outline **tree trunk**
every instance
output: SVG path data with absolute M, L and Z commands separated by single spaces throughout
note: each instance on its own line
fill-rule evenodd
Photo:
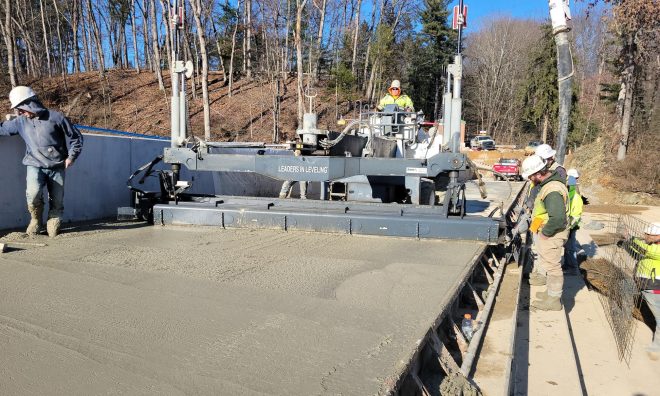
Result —
M 104 54 L 101 40 L 101 36 L 98 25 L 95 18 L 94 13 L 92 6 L 91 0 L 87 0 L 88 11 L 88 15 L 89 23 L 92 27 L 92 31 L 97 53 L 99 63 L 98 67 L 100 75 L 103 76 L 105 75 L 105 58 Z
M 234 66 L 234 57 L 236 44 L 236 40 L 239 22 L 240 19 L 239 14 L 240 4 L 240 0 L 237 0 L 236 22 L 235 23 L 234 30 L 232 34 L 232 48 L 230 56 L 229 75 L 228 93 L 228 97 L 232 97 L 233 84 Z
M 174 68 L 173 64 L 174 60 L 169 54 L 172 54 L 174 43 L 172 42 L 174 35 L 172 31 L 173 26 L 171 22 L 165 24 L 165 49 L 168 56 L 164 57 L 167 62 L 167 67 L 170 71 L 171 78 L 174 73 Z M 170 3 L 165 4 L 163 0 L 159 0 L 161 7 L 161 16 L 162 20 L 167 21 L 172 21 L 171 9 L 169 5 Z
M 43 34 L 44 46 L 46 55 L 48 74 L 49 77 L 52 77 L 52 70 L 50 52 L 50 46 L 48 42 L 48 38 L 49 36 L 46 29 L 45 17 L 45 13 L 43 4 L 43 0 L 39 0 L 40 11 L 41 15 L 41 21 Z
M 61 72 L 64 77 L 67 73 L 67 66 L 66 55 L 68 52 L 65 48 L 62 38 L 61 33 L 61 25 L 59 16 L 56 20 L 56 27 L 58 39 L 59 53 Z M 56 15 L 60 14 L 58 6 L 56 0 L 53 0 L 53 4 L 55 9 Z M 66 86 L 66 79 L 63 80 Z
M 18 82 L 15 64 L 14 55 L 13 34 L 13 30 L 11 26 L 11 6 L 12 2 L 9 0 L 5 0 L 5 11 L 4 20 L 1 26 L 8 57 L 7 60 L 8 73 L 10 78 L 10 82 L 13 87 L 17 86 Z
M 153 59 L 155 68 L 155 72 L 158 82 L 159 90 L 164 91 L 165 89 L 162 75 L 160 55 L 160 50 L 158 40 L 158 33 L 156 21 L 155 0 L 150 0 L 149 11 L 150 13 L 152 48 Z
M 201 0 L 191 0 L 191 5 L 196 26 L 199 43 L 199 50 L 201 58 L 202 68 L 202 74 L 201 78 L 202 82 L 203 107 L 204 119 L 205 140 L 209 141 L 211 137 L 210 132 L 210 109 L 208 87 L 208 60 L 206 46 L 206 39 L 201 19 L 202 9 Z
M 93 53 L 91 43 L 91 39 L 90 35 L 89 28 L 86 23 L 82 23 L 83 45 L 84 51 L 85 56 L 84 57 L 85 71 L 90 71 L 93 69 L 94 61 Z M 85 21 L 84 20 L 83 12 L 82 7 L 82 2 L 80 11 L 81 13 L 81 20 Z
M 296 48 L 297 79 L 298 117 L 298 125 L 302 127 L 302 121 L 304 112 L 303 103 L 303 74 L 302 35 L 301 28 L 302 30 L 302 16 L 307 0 L 296 0 L 297 8 L 295 32 L 294 36 Z
M 322 55 L 322 50 L 324 31 L 326 10 L 327 8 L 327 0 L 322 0 L 322 4 L 320 8 L 319 7 L 320 15 L 319 28 L 317 36 L 316 47 L 316 56 L 315 58 L 313 75 L 315 80 L 318 80 L 319 76 L 319 72 L 320 62 Z
M 246 76 L 248 79 L 252 78 L 252 49 L 251 45 L 252 31 L 252 0 L 246 0 L 245 4 L 246 10 L 246 54 L 245 52 L 246 60 Z
M 353 50 L 351 67 L 351 71 L 354 76 L 356 69 L 357 51 L 359 34 L 360 26 L 360 18 L 361 4 L 362 0 L 358 0 L 356 9 L 355 18 L 355 28 L 353 44 Z
M 282 63 L 283 67 L 282 72 L 290 72 L 289 55 L 289 38 L 291 26 L 290 20 L 290 16 L 291 0 L 286 0 L 286 5 L 287 9 L 286 16 L 285 41 L 284 56 Z M 286 82 L 285 85 L 286 87 Z
M 544 114 L 543 121 L 542 131 L 542 135 L 541 139 L 543 143 L 547 143 L 548 139 L 549 119 L 549 118 L 548 114 Z
M 134 67 L 139 75 L 140 71 L 139 56 L 137 40 L 137 31 L 136 4 L 136 0 L 132 0 L 131 18 L 132 24 L 132 37 L 133 41 L 134 61 Z
M 634 66 L 630 66 L 626 73 L 624 78 L 625 90 L 625 97 L 623 103 L 623 109 L 620 124 L 620 140 L 617 152 L 617 161 L 624 161 L 626 157 L 633 111 L 634 77 Z
M 79 73 L 81 70 L 79 49 L 78 42 L 79 41 L 78 34 L 79 25 L 80 9 L 80 0 L 72 0 L 71 17 L 72 44 L 73 58 L 73 69 L 74 73 Z M 56 4 L 58 0 L 53 0 L 53 3 Z
M 221 48 L 220 41 L 220 35 L 217 29 L 215 21 L 212 20 L 211 22 L 214 32 L 214 36 L 216 47 L 216 49 L 218 53 L 218 57 L 220 62 L 221 71 L 223 79 L 223 82 L 227 82 L 227 76 L 225 64 Z
M 621 161 L 625 160 L 629 141 L 629 135 L 633 112 L 633 103 L 634 89 L 636 81 L 636 67 L 634 58 L 635 52 L 635 43 L 634 41 L 635 33 L 628 33 L 628 37 L 623 49 L 624 65 L 624 70 L 622 74 L 622 91 L 624 95 L 618 121 L 620 137 L 619 146 L 617 152 L 617 160 Z

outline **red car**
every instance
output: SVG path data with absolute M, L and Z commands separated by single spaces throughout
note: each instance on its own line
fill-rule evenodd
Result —
M 515 180 L 522 180 L 522 176 L 520 174 L 520 167 L 521 165 L 519 160 L 514 158 L 500 158 L 498 162 L 493 165 L 493 171 L 497 172 L 499 173 L 494 175 L 496 180 L 501 180 L 505 177 L 506 179 Z

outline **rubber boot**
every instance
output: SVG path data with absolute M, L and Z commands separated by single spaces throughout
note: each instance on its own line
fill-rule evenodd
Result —
M 548 311 L 561 311 L 562 307 L 561 302 L 559 297 L 550 296 L 546 294 L 545 298 L 533 301 L 530 306 L 539 310 Z
M 529 280 L 529 284 L 533 286 L 542 286 L 546 285 L 546 277 L 536 272 L 534 272 L 530 274 Z
M 31 218 L 30 222 L 26 230 L 26 234 L 31 237 L 37 235 L 42 227 L 43 205 L 36 204 L 38 205 L 28 205 L 28 210 L 30 214 Z
M 53 238 L 59 235 L 61 224 L 61 220 L 59 216 L 52 216 L 52 218 L 49 214 L 49 218 L 47 222 L 47 230 L 49 237 Z

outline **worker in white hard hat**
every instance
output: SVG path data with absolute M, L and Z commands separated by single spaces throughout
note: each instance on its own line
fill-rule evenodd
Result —
M 654 222 L 645 227 L 643 238 L 633 237 L 630 246 L 640 259 L 636 266 L 636 275 L 642 292 L 642 296 L 655 318 L 656 326 L 652 343 L 646 348 L 650 358 L 654 360 L 660 359 L 660 222 Z
M 414 106 L 412 100 L 406 95 L 402 93 L 401 84 L 399 80 L 393 80 L 389 88 L 388 87 L 388 92 L 380 101 L 377 107 L 377 111 L 382 111 L 386 106 L 391 104 L 395 104 L 401 109 L 410 112 L 414 112 Z
M 26 187 L 26 194 L 28 209 L 31 219 L 26 231 L 30 237 L 39 233 L 42 225 L 44 204 L 43 189 L 47 188 L 49 208 L 47 226 L 48 235 L 53 237 L 59 234 L 64 205 L 65 169 L 71 167 L 81 153 L 83 142 L 82 133 L 60 112 L 45 108 L 31 87 L 17 86 L 10 91 L 9 98 L 16 117 L 0 123 L 0 136 L 19 135 L 25 141 L 26 152 L 22 163 L 27 166 Z
M 577 183 L 579 176 L 577 169 L 569 169 L 567 172 L 568 177 L 567 181 L 569 210 L 569 216 L 568 220 L 569 224 L 569 235 L 565 247 L 565 251 L 563 269 L 567 275 L 578 275 L 579 271 L 578 254 L 579 248 L 576 236 L 580 225 L 584 201 L 577 188 Z
M 536 249 L 538 256 L 538 263 L 546 273 L 545 282 L 547 291 L 537 294 L 538 300 L 533 301 L 531 306 L 537 309 L 557 311 L 562 309 L 561 300 L 564 279 L 561 266 L 565 243 L 568 237 L 568 190 L 558 173 L 548 169 L 546 161 L 538 155 L 532 155 L 524 160 L 522 167 L 522 177 L 531 181 L 539 188 L 532 211 L 532 219 L 529 229 L 536 234 Z
M 556 150 L 552 149 L 551 145 L 545 144 L 541 144 L 536 148 L 535 153 L 546 161 L 548 168 L 552 171 L 556 171 L 563 180 L 566 184 L 567 176 L 566 169 L 555 161 Z
M 567 185 L 572 186 L 574 186 L 575 190 L 579 193 L 579 179 L 580 175 L 577 169 L 573 168 L 567 170 Z

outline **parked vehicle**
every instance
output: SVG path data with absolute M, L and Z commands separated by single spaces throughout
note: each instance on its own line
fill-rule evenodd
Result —
M 481 142 L 481 145 L 480 149 L 483 150 L 496 150 L 496 146 L 494 141 L 492 140 L 486 140 Z
M 494 175 L 496 180 L 502 180 L 504 176 L 506 179 L 515 180 L 522 180 L 522 177 L 520 173 L 520 167 L 521 165 L 520 160 L 513 158 L 500 158 L 498 162 L 493 165 L 493 171 L 497 172 L 503 176 L 499 176 L 498 174 Z
M 480 135 L 473 137 L 470 141 L 470 147 L 474 149 L 478 149 L 482 148 L 482 143 L 486 141 L 491 141 L 494 147 L 495 143 L 494 141 L 490 136 L 484 135 Z

